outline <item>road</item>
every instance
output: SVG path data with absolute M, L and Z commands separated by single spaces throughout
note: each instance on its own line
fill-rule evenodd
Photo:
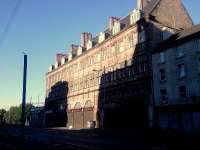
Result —
M 172 133 L 161 133 L 138 130 L 137 131 L 129 130 L 102 130 L 98 129 L 92 130 L 67 130 L 64 128 L 52 128 L 46 129 L 42 128 L 38 129 L 30 128 L 25 128 L 25 140 L 24 149 L 27 150 L 39 149 L 52 150 L 56 149 L 57 150 L 162 150 L 175 149 L 179 150 L 180 148 L 183 149 L 193 150 L 191 149 L 200 150 L 199 137 L 191 138 L 190 136 L 181 134 L 179 135 Z M 20 134 L 20 128 L 16 127 L 10 127 L 4 129 L 0 134 L 0 149 L 7 150 L 15 150 L 22 149 L 21 145 Z

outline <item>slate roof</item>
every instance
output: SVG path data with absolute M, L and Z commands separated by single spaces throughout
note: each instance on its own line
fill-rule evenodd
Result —
M 125 17 L 120 20 L 120 22 L 122 25 L 122 30 L 130 26 L 130 15 L 129 15 Z M 111 37 L 112 35 L 112 34 L 109 29 L 107 29 L 103 32 L 107 34 L 107 38 Z M 92 41 L 95 42 L 96 45 L 98 42 L 98 35 L 94 37 L 93 36 Z
M 152 14 L 151 13 L 154 9 L 159 3 L 161 0 L 151 0 L 148 4 L 144 9 L 144 12 L 148 14 Z
M 154 53 L 163 51 L 174 46 L 181 44 L 187 41 L 189 41 L 196 38 L 200 38 L 200 24 L 196 25 L 193 26 L 193 27 L 182 30 L 174 34 L 166 40 L 160 43 L 154 52 Z

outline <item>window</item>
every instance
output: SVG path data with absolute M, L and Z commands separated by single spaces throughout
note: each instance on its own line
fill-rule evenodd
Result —
M 186 98 L 187 94 L 187 91 L 185 86 L 180 86 L 179 89 L 179 96 L 182 98 Z
M 115 52 L 119 52 L 119 47 L 120 49 L 119 43 L 116 43 L 115 46 Z
M 166 30 L 164 30 L 162 34 L 163 40 L 165 40 L 169 38 L 172 34 L 172 33 Z
M 180 78 L 184 78 L 186 76 L 186 72 L 185 69 L 186 71 L 185 66 L 184 64 L 179 64 L 178 67 L 178 77 Z
M 139 43 L 141 43 L 145 42 L 145 31 L 141 31 L 139 34 Z
M 141 10 L 134 9 L 130 16 L 130 23 L 133 24 L 134 24 L 143 17 L 143 14 L 139 11 Z
M 198 39 L 197 42 L 197 51 L 200 51 L 200 39 Z
M 118 33 L 119 32 L 120 32 L 121 27 L 121 23 L 119 22 L 115 22 L 112 30 L 112 34 L 114 35 Z
M 165 61 L 165 54 L 166 53 L 162 52 L 160 54 L 160 63 L 164 63 Z
M 200 57 L 198 60 L 198 71 L 200 74 Z
M 104 41 L 105 39 L 105 33 L 104 32 L 100 32 L 98 42 L 100 43 Z
M 77 102 L 74 107 L 74 109 L 81 109 L 81 103 L 79 102 Z
M 161 89 L 160 92 L 161 100 L 161 104 L 167 104 L 167 90 L 165 89 Z
M 184 56 L 184 46 L 178 46 L 176 49 L 177 53 L 177 57 L 181 57 Z
M 160 69 L 160 80 L 163 81 L 166 79 L 165 73 L 165 69 Z
M 132 64 L 132 59 L 129 59 L 127 62 L 127 66 L 131 66 Z
M 132 48 L 133 46 L 133 36 L 129 36 L 128 39 L 128 48 Z
M 93 43 L 92 40 L 89 40 L 87 44 L 87 50 L 92 48 L 93 47 Z

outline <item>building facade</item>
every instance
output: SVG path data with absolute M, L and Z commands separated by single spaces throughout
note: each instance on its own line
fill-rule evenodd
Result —
M 46 75 L 46 100 L 45 104 L 47 115 L 46 119 L 52 121 L 51 117 L 54 116 L 61 106 L 67 113 L 66 125 L 70 128 L 88 128 L 91 121 L 97 127 L 144 127 L 151 126 L 153 121 L 153 107 L 152 76 L 151 53 L 158 43 L 172 34 L 177 31 L 192 26 L 192 21 L 180 0 L 165 0 L 138 0 L 138 8 L 134 9 L 129 15 L 124 18 L 120 19 L 116 17 L 109 17 L 109 28 L 93 38 L 91 34 L 86 32 L 81 35 L 81 45 L 71 45 L 68 55 L 58 54 L 55 65 L 50 66 L 49 71 Z M 61 82 L 63 83 L 61 87 L 55 86 Z
M 44 109 L 45 111 L 44 106 L 40 106 L 38 107 L 34 107 L 31 109 L 31 113 L 29 122 L 29 126 L 34 127 L 43 127 L 45 124 Z
M 153 76 L 155 103 L 155 108 L 157 124 L 160 128 L 168 128 L 177 130 L 192 131 L 200 131 L 200 25 L 196 25 L 191 28 L 189 28 L 177 33 L 161 44 L 162 46 L 154 53 L 152 57 L 153 71 Z

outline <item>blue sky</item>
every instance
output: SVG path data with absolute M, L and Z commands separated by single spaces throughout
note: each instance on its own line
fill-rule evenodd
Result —
M 23 58 L 22 51 L 26 51 L 29 55 L 28 62 L 27 102 L 29 102 L 32 96 L 32 102 L 37 102 L 39 95 L 40 101 L 44 101 L 45 93 L 45 75 L 50 65 L 55 63 L 55 54 L 58 52 L 67 53 L 70 44 L 80 44 L 80 33 L 87 31 L 96 34 L 103 30 L 107 27 L 109 16 L 125 17 L 131 10 L 135 8 L 136 0 L 60 0 L 22 0 L 14 16 L 8 29 L 9 29 L 6 36 L 3 34 L 7 26 L 9 19 L 19 0 L 0 0 L 0 37 L 3 41 L 0 40 L 0 108 L 7 108 L 10 106 L 21 104 L 22 78 L 22 67 Z M 196 0 L 182 0 L 188 10 L 195 24 L 200 23 L 200 17 L 198 13 L 198 6 L 200 6 L 200 1 Z

